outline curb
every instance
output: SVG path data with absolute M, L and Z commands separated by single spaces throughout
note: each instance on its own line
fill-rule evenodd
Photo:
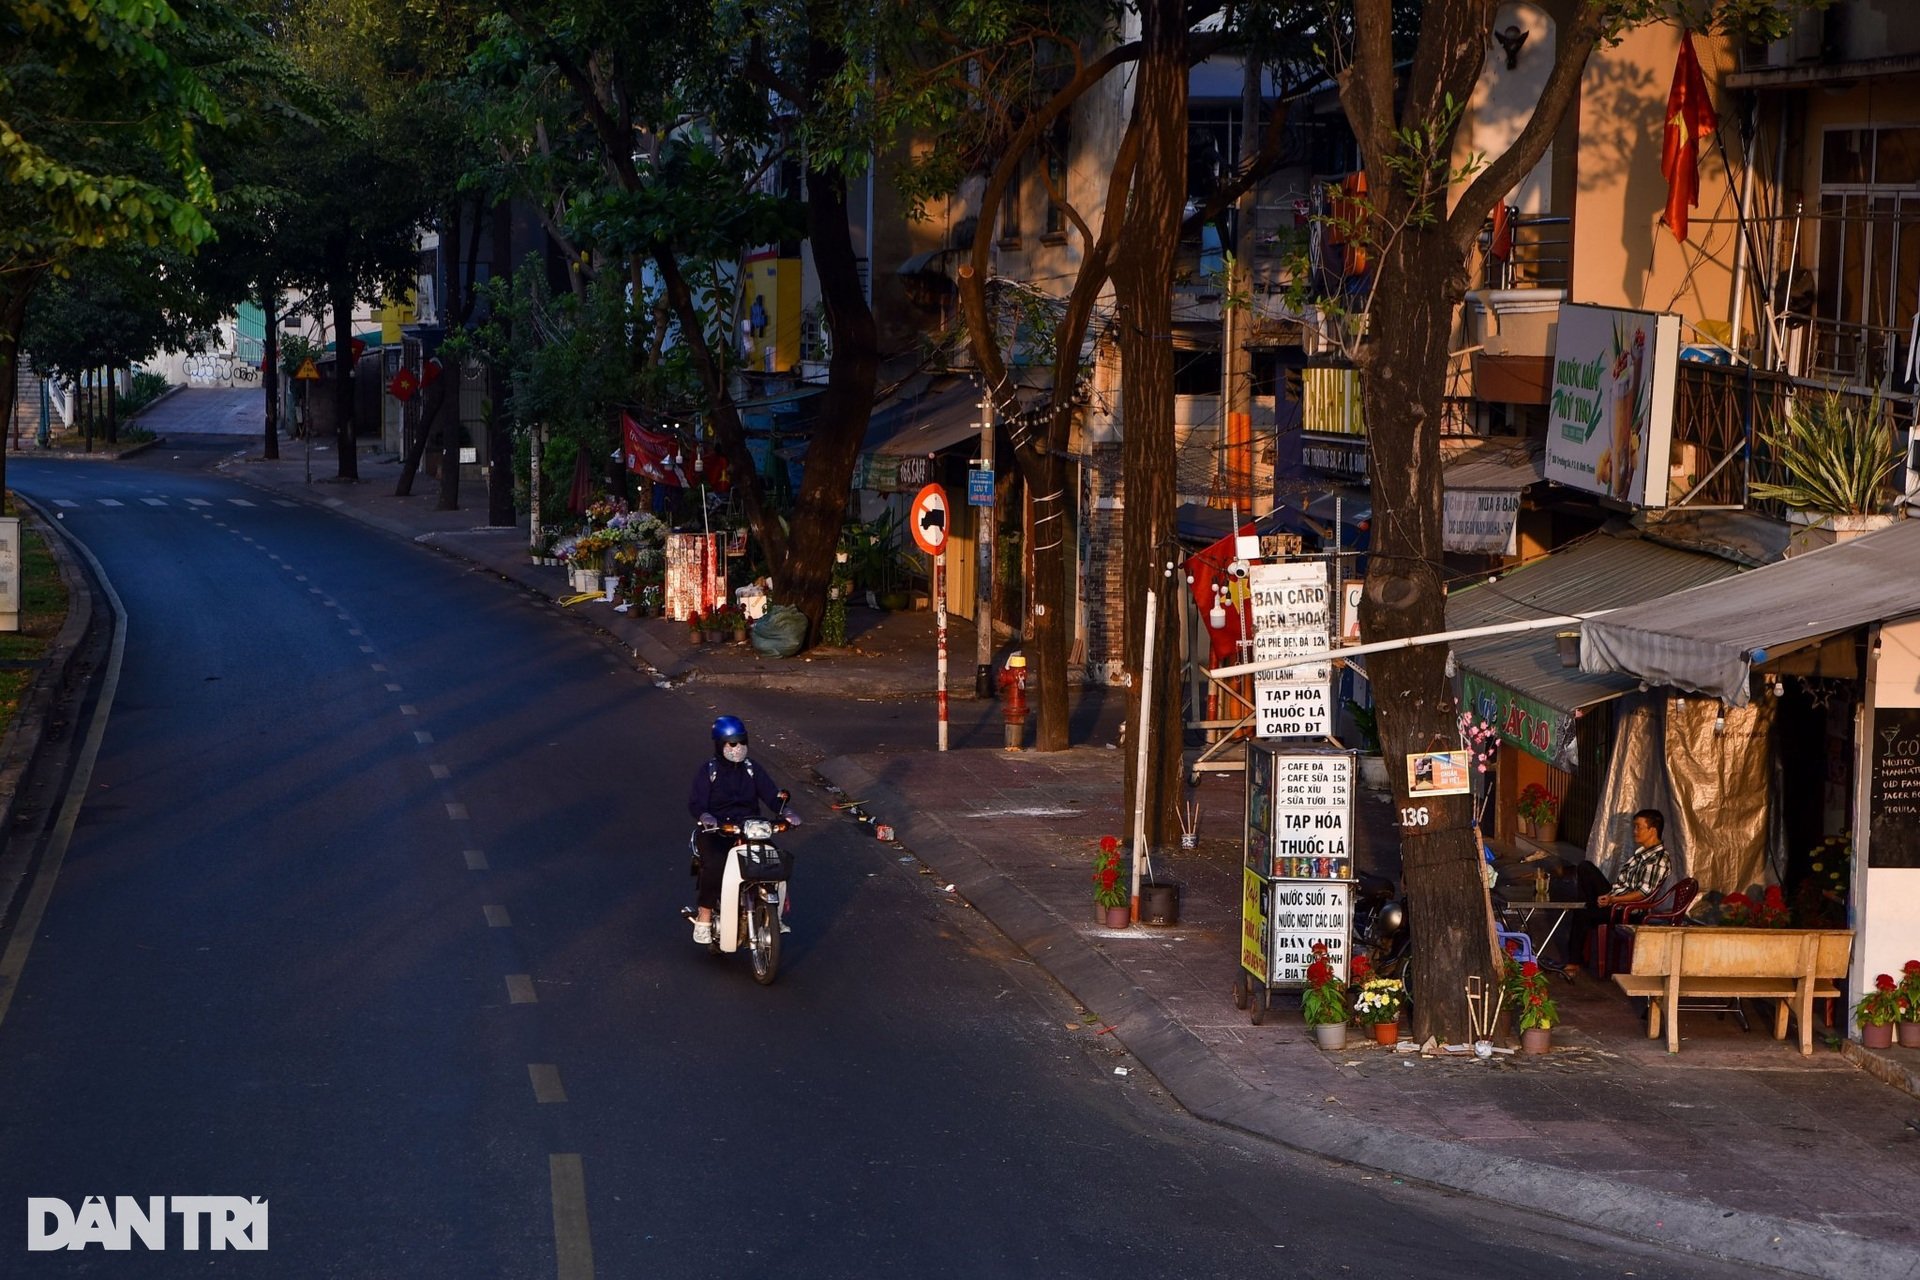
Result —
M 47 741 L 49 710 L 57 692 L 68 683 L 74 658 L 94 616 L 94 590 L 64 538 L 39 506 L 15 492 L 15 500 L 32 519 L 57 566 L 68 593 L 67 616 L 48 649 L 47 656 L 22 698 L 6 734 L 0 740 L 0 831 L 11 832 L 16 822 L 19 784 L 38 759 Z M 25 875 L 0 880 L 0 919 L 11 919 L 17 895 L 26 882 Z
M 1920 1071 L 1913 1064 L 1882 1053 L 1864 1048 L 1858 1041 L 1848 1038 L 1841 1042 L 1840 1050 L 1843 1055 L 1861 1069 L 1890 1085 L 1916 1097 L 1920 1097 Z
M 1383 1124 L 1299 1105 L 1253 1087 L 1223 1067 L 1202 1042 L 1103 954 L 1084 946 L 1076 929 L 992 865 L 978 847 L 935 820 L 917 817 L 909 801 L 854 761 L 841 755 L 815 765 L 815 772 L 890 821 L 900 841 L 956 886 L 956 892 L 1064 988 L 1113 1027 L 1120 1041 L 1187 1111 L 1200 1118 L 1244 1131 L 1307 1154 L 1542 1213 L 1580 1226 L 1677 1250 L 1835 1280 L 1871 1274 L 1886 1280 L 1920 1280 L 1920 1255 L 1896 1245 L 1802 1220 L 1734 1210 L 1703 1200 L 1513 1157 L 1495 1156 L 1457 1142 L 1401 1133 Z M 1651 1223 L 1654 1229 L 1632 1229 L 1623 1223 Z

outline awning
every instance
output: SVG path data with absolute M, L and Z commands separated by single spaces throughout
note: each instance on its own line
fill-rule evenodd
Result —
M 1920 520 L 1903 520 L 1882 531 L 1751 571 L 1737 578 L 1667 597 L 1583 625 L 1583 669 L 1705 694 L 1733 705 L 1747 704 L 1752 666 L 1836 633 L 1874 622 L 1920 613 Z
M 967 379 L 942 379 L 922 384 L 916 391 L 904 393 L 873 412 L 861 451 L 881 455 L 903 456 L 932 454 L 981 434 L 981 391 Z
M 1450 552 L 1508 557 L 1517 551 L 1517 528 L 1523 490 L 1544 480 L 1543 447 L 1523 440 L 1461 443 L 1443 441 L 1443 549 Z
M 1446 615 L 1449 630 L 1623 607 L 1734 575 L 1740 566 L 1719 557 L 1660 545 L 1626 532 L 1600 532 L 1500 576 L 1497 581 L 1460 590 L 1449 596 Z M 1465 683 L 1466 703 L 1498 728 L 1506 741 L 1564 769 L 1576 763 L 1572 718 L 1582 708 L 1637 689 L 1637 677 L 1562 666 L 1552 628 L 1455 642 L 1453 657 Z

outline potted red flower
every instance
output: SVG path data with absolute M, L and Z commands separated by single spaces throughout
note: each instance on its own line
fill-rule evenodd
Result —
M 1307 967 L 1301 1000 L 1303 1015 L 1321 1049 L 1338 1050 L 1345 1048 L 1348 1011 L 1346 984 L 1337 976 L 1326 942 L 1315 942 L 1311 945 L 1312 959 Z
M 1551 1047 L 1551 1029 L 1559 1022 L 1557 1007 L 1551 995 L 1547 977 L 1538 964 L 1532 961 L 1518 962 L 1508 959 L 1504 988 L 1515 1015 L 1515 1023 L 1521 1034 L 1522 1050 L 1528 1053 L 1547 1053 Z
M 1890 1048 L 1893 1042 L 1894 1028 L 1901 1018 L 1900 989 L 1889 973 L 1876 976 L 1874 990 L 1868 993 L 1856 1007 L 1855 1020 L 1861 1031 L 1861 1043 L 1865 1048 L 1879 1049 Z
M 1095 887 L 1094 895 L 1101 922 L 1111 928 L 1125 928 L 1130 924 L 1131 916 L 1128 886 L 1123 882 L 1119 840 L 1108 834 L 1099 840 L 1092 879 Z
M 1902 979 L 1897 989 L 1897 1001 L 1900 1006 L 1900 1019 L 1896 1025 L 1898 1041 L 1902 1047 L 1920 1048 L 1920 960 L 1910 960 L 1903 967 Z

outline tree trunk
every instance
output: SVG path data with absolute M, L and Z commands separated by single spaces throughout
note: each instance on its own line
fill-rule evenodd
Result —
M 278 331 L 279 326 L 277 285 L 271 279 L 261 286 L 261 302 L 265 325 L 262 378 L 265 400 L 265 419 L 263 439 L 263 459 L 276 460 L 280 457 L 277 431 L 280 412 L 279 400 L 280 384 Z
M 808 230 L 825 313 L 833 338 L 827 383 L 792 513 L 788 554 L 773 566 L 775 594 L 808 617 L 808 646 L 819 643 L 835 554 L 845 520 L 853 470 L 871 413 L 879 363 L 875 323 L 862 287 L 848 223 L 846 183 L 839 173 L 810 168 L 806 173 Z
M 451 415 L 442 411 L 440 428 L 441 450 L 441 462 L 436 510 L 447 511 L 459 510 L 460 469 L 460 455 L 465 436 L 464 424 L 460 421 L 457 403 Z M 452 382 L 457 376 L 457 370 L 446 370 L 435 386 Z
M 395 497 L 410 497 L 412 485 L 425 452 L 432 437 L 433 429 L 450 394 L 449 387 L 457 375 L 450 371 L 443 371 L 441 377 L 425 392 L 426 400 L 414 440 L 410 442 L 394 492 Z
M 1452 314 L 1464 288 L 1462 261 L 1443 229 L 1408 226 L 1386 251 L 1372 312 L 1392 322 L 1373 324 L 1357 355 L 1371 448 L 1397 464 L 1372 469 L 1373 543 L 1360 621 L 1369 642 L 1444 631 L 1445 591 L 1440 572 L 1442 553 L 1439 440 Z M 1404 879 L 1420 958 L 1414 968 L 1414 1039 L 1459 1043 L 1470 1038 L 1462 982 L 1476 975 L 1489 984 L 1496 982 L 1491 913 L 1468 796 L 1409 797 L 1405 768 L 1390 768 L 1397 812 L 1426 812 L 1401 828 Z M 1383 752 L 1394 763 L 1411 753 L 1458 748 L 1460 732 L 1442 644 L 1374 654 L 1369 660 Z
M 335 332 L 335 427 L 338 456 L 338 478 L 342 480 L 359 480 L 353 406 L 352 299 L 351 289 L 336 281 L 331 293 Z
M 20 343 L 28 302 L 44 274 L 43 270 L 28 270 L 10 274 L 0 273 L 0 446 L 13 439 L 21 354 Z M 5 447 L 0 447 L 0 495 L 4 495 L 6 478 Z
M 1165 568 L 1179 557 L 1175 531 L 1176 464 L 1173 436 L 1172 274 L 1186 192 L 1187 128 L 1187 32 L 1184 9 L 1172 0 L 1145 0 L 1141 8 L 1142 46 L 1132 116 L 1140 137 L 1140 157 L 1130 195 L 1125 232 L 1117 247 L 1113 273 L 1122 357 L 1122 450 L 1124 499 L 1123 572 L 1126 582 L 1125 660 L 1129 677 L 1129 762 L 1137 750 L 1142 720 L 1145 597 L 1151 589 L 1157 596 L 1153 681 L 1146 777 L 1140 781 L 1129 768 L 1124 800 L 1129 817 L 1134 811 L 1136 782 L 1145 781 L 1146 836 L 1151 848 L 1171 844 L 1177 835 L 1184 726 L 1180 717 L 1179 644 L 1176 580 Z
M 105 383 L 104 394 L 106 417 L 106 440 L 109 445 L 118 445 L 118 371 L 110 366 L 105 371 Z
M 513 478 L 512 383 L 498 361 L 489 361 L 487 368 L 488 390 L 487 436 L 488 440 L 488 526 L 511 527 L 516 523 Z M 506 263 L 511 257 L 511 206 L 504 200 L 494 207 L 491 217 L 492 261 Z M 577 268 L 577 252 L 570 257 L 569 276 L 578 298 L 584 295 L 582 272 Z M 508 341 L 512 341 L 511 322 L 502 321 Z M 471 308 L 471 288 L 461 315 Z M 471 245 L 477 250 L 477 234 Z

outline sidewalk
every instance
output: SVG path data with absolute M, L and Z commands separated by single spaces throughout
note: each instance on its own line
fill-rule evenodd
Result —
M 992 704 L 965 702 L 955 751 L 901 748 L 822 758 L 816 772 L 897 830 L 898 839 L 1086 1006 L 1130 1050 L 1191 1113 L 1307 1151 L 1650 1241 L 1809 1275 L 1920 1280 L 1920 1101 L 1855 1065 L 1858 1045 L 1805 1058 L 1755 1018 L 1751 1032 L 1711 1013 L 1686 1014 L 1684 1052 L 1670 1057 L 1613 985 L 1586 977 L 1558 989 L 1564 1020 L 1551 1056 L 1474 1061 L 1351 1044 L 1344 1054 L 1321 1053 L 1284 1003 L 1258 1028 L 1230 1003 L 1239 921 L 1240 776 L 1209 775 L 1198 789 L 1200 847 L 1165 858 L 1160 873 L 1185 885 L 1179 925 L 1114 931 L 1095 926 L 1088 878 L 1098 836 L 1126 833 L 1119 800 L 1124 753 L 1096 746 L 1048 755 L 999 751 Z M 864 700 L 929 692 L 927 614 L 873 615 L 861 610 L 850 650 L 784 662 L 689 645 L 680 625 L 619 617 L 606 605 L 586 605 L 589 619 L 670 680 L 816 690 Z M 475 529 L 475 511 L 440 513 L 424 482 L 411 500 L 391 497 L 394 467 L 365 457 L 362 484 L 304 483 L 302 461 L 223 463 L 233 477 L 301 497 L 475 562 L 557 600 L 568 594 L 563 570 L 531 565 L 524 531 Z M 1396 870 L 1389 821 L 1374 812 L 1362 823 L 1361 868 Z M 958 623 L 950 640 L 955 696 L 971 695 L 973 634 Z M 1913 1079 L 1920 1051 L 1894 1049 L 1873 1064 L 1888 1078 Z

